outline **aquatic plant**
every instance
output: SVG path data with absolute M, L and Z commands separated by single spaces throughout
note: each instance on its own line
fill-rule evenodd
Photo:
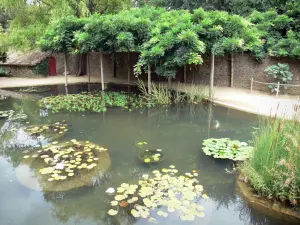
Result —
M 164 160 L 164 155 L 161 149 L 157 149 L 151 150 L 152 149 L 147 149 L 143 151 L 139 151 L 138 157 L 142 162 L 147 163 L 156 163 L 160 162 Z
M 273 198 L 289 204 L 286 205 L 300 209 L 300 123 L 296 118 L 293 120 L 270 118 L 261 119 L 259 129 L 255 132 L 254 141 L 254 148 L 250 159 L 245 162 L 241 167 L 241 171 L 245 178 L 244 181 L 250 184 L 259 195 L 264 196 L 270 199 Z
M 50 138 L 55 139 L 60 137 L 64 135 L 68 130 L 68 125 L 64 119 L 62 122 L 57 122 L 53 124 L 52 124 L 32 125 L 25 128 L 25 132 L 26 130 L 30 135 L 35 136 L 39 138 Z
M 148 163 L 146 164 L 152 163 L 156 163 L 160 162 L 164 160 L 164 155 L 161 149 L 144 149 L 142 148 L 148 144 L 147 142 L 138 142 L 137 145 L 137 155 L 138 159 L 144 163 Z
M 50 109 L 54 112 L 58 112 L 64 110 L 72 112 L 85 112 L 83 111 L 100 112 L 107 111 L 107 107 L 121 107 L 127 109 L 130 107 L 134 108 L 146 106 L 146 103 L 140 98 L 136 95 L 131 94 L 127 94 L 123 92 L 96 92 L 94 93 L 86 93 L 76 94 L 62 95 L 46 97 L 38 101 L 39 107 L 46 107 Z
M 18 92 L 31 93 L 38 93 L 47 92 L 51 91 L 51 88 L 46 86 L 40 86 L 36 87 L 32 86 L 34 87 L 23 88 L 19 89 Z
M 200 85 L 191 84 L 173 83 L 170 85 L 163 83 L 157 83 L 159 84 L 151 83 L 151 93 L 149 93 L 147 88 L 142 80 L 138 80 L 137 84 L 139 89 L 142 94 L 142 97 L 149 103 L 156 105 L 168 105 L 174 103 L 176 104 L 181 103 L 196 103 L 204 101 L 202 100 L 208 98 L 207 94 L 204 87 Z
M 253 147 L 249 146 L 248 145 L 247 143 L 238 141 L 239 140 L 232 140 L 228 138 L 221 138 L 219 139 L 215 138 L 211 138 L 203 141 L 203 150 L 205 154 L 211 156 L 211 155 L 215 158 L 226 159 L 230 159 L 236 161 L 242 161 L 250 157 Z
M 205 194 L 203 194 L 203 187 L 196 178 L 199 174 L 195 173 L 185 173 L 185 175 L 177 176 L 178 170 L 172 165 L 168 168 L 163 168 L 161 171 L 155 170 L 150 175 L 146 174 L 143 175 L 143 179 L 138 182 L 138 184 L 132 184 L 124 183 L 119 187 L 117 189 L 117 195 L 114 196 L 114 200 L 110 203 L 112 207 L 108 212 L 109 216 L 116 216 L 120 210 L 127 210 L 134 218 L 146 218 L 150 223 L 157 220 L 153 218 L 155 213 L 161 217 L 167 217 L 171 214 L 176 212 L 180 214 L 180 219 L 184 221 L 193 221 L 197 215 L 197 217 L 204 217 L 204 207 L 199 204 L 201 198 L 205 199 L 209 197 Z
M 12 110 L 8 110 L 6 111 L 0 111 L 0 119 L 7 118 L 15 112 Z
M 138 80 L 137 84 L 140 92 L 141 92 L 143 98 L 150 104 L 156 105 L 157 104 L 162 105 L 166 105 L 171 104 L 171 102 L 172 96 L 170 91 L 167 87 L 162 84 L 159 84 L 151 83 L 151 93 L 148 92 L 148 88 L 146 87 L 144 82 L 140 80 Z
M 6 111 L 0 111 L 0 119 L 6 119 L 10 121 L 22 121 L 27 119 L 27 115 L 23 113 L 23 110 L 20 111 L 16 113 L 14 110 L 8 110 Z
M 69 142 L 59 144 L 58 142 L 54 142 L 51 144 L 46 146 L 42 149 L 31 155 L 25 155 L 23 158 L 25 159 L 34 158 L 34 164 L 39 164 L 40 170 L 39 168 L 39 173 L 44 176 L 49 182 L 56 181 L 63 181 L 71 177 L 77 176 L 84 171 L 92 169 L 97 166 L 99 158 L 97 157 L 97 153 L 107 151 L 107 149 L 91 143 L 87 141 L 85 142 L 79 142 L 74 139 Z
M 27 119 L 29 117 L 23 112 L 22 108 L 20 111 L 16 113 L 15 111 L 14 113 L 9 115 L 8 120 L 9 121 L 23 121 Z

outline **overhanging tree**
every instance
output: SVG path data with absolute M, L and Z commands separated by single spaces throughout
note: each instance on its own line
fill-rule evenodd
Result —
M 69 85 L 68 84 L 67 75 L 67 53 L 73 53 L 76 48 L 74 41 L 75 33 L 82 29 L 85 23 L 85 19 L 80 19 L 73 17 L 68 17 L 55 22 L 54 22 L 50 28 L 46 32 L 44 36 L 39 40 L 39 45 L 42 51 L 47 51 L 59 53 L 64 53 L 64 62 L 65 86 Z
M 192 20 L 196 24 L 195 29 L 197 31 L 199 39 L 204 41 L 207 47 L 207 51 L 211 56 L 211 64 L 210 81 L 209 96 L 211 100 L 213 96 L 214 77 L 215 55 L 220 56 L 226 53 L 249 51 L 253 53 L 257 57 L 263 57 L 262 50 L 261 46 L 262 44 L 257 31 L 254 26 L 240 16 L 236 15 L 231 15 L 224 11 L 205 11 L 202 7 L 194 11 Z M 233 75 L 231 78 L 233 83 Z
M 180 10 L 173 10 L 162 13 L 160 17 L 153 26 L 151 30 L 151 36 L 149 41 L 144 43 L 139 60 L 134 71 L 138 74 L 141 74 L 143 68 L 149 70 L 149 65 L 155 65 L 157 74 L 166 77 L 174 77 L 178 68 L 182 67 L 187 64 L 202 64 L 202 58 L 201 56 L 205 49 L 204 43 L 198 39 L 197 35 L 194 30 L 194 26 L 191 20 L 191 15 L 188 11 Z M 150 88 L 149 83 L 147 88 Z

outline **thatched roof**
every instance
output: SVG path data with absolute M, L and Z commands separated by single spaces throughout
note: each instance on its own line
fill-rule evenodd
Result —
M 50 56 L 50 53 L 47 53 L 39 51 L 32 51 L 30 52 L 7 52 L 7 57 L 6 62 L 0 62 L 0 65 L 23 66 L 34 66 L 39 63 L 45 59 Z

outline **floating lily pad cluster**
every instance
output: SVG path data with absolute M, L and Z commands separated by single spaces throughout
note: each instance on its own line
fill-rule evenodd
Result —
M 199 174 L 195 173 L 186 173 L 185 175 L 177 176 L 178 171 L 172 164 L 169 168 L 165 168 L 160 171 L 158 170 L 154 170 L 152 175 L 143 174 L 143 179 L 138 182 L 138 184 L 132 184 L 130 185 L 126 183 L 121 184 L 121 186 L 117 188 L 117 194 L 111 202 L 112 209 L 108 210 L 108 214 L 112 216 L 117 215 L 120 210 L 127 209 L 134 218 L 143 218 L 147 219 L 151 222 L 155 221 L 154 214 L 155 214 L 161 217 L 167 217 L 172 213 L 177 212 L 181 220 L 188 221 L 193 221 L 196 217 L 204 217 L 204 207 L 199 204 L 199 200 L 208 198 L 207 194 L 203 194 L 203 187 L 196 178 Z
M 14 110 L 8 110 L 6 111 L 0 111 L 0 119 L 4 118 L 8 118 L 8 117 L 13 115 L 14 114 Z
M 50 109 L 54 112 L 59 112 L 63 110 L 74 112 L 82 112 L 86 111 L 97 112 L 103 112 L 107 111 L 107 107 L 121 107 L 126 109 L 130 107 L 133 108 L 143 107 L 147 105 L 145 101 L 137 95 L 131 94 L 127 94 L 123 92 L 97 92 L 93 93 L 87 93 L 75 94 L 52 96 L 46 97 L 38 101 L 38 105 L 41 107 L 45 107 Z
M 16 113 L 14 110 L 8 110 L 6 111 L 0 111 L 0 119 L 6 119 L 10 121 L 22 121 L 27 119 L 27 115 L 23 113 L 22 109 L 21 111 Z
M 53 124 L 46 124 L 33 126 L 29 126 L 25 128 L 25 131 L 29 132 L 31 135 L 36 136 L 41 136 L 41 135 L 45 137 L 59 137 L 65 134 L 68 130 L 68 125 L 67 125 L 65 120 L 61 121 L 63 122 L 57 122 Z
M 218 139 L 214 138 L 210 138 L 203 141 L 203 146 L 204 144 L 203 150 L 206 155 L 212 156 L 215 158 L 226 159 L 230 159 L 236 161 L 242 161 L 250 157 L 253 147 L 249 146 L 248 145 L 247 143 L 238 141 L 239 140 L 232 140 L 228 138 L 222 138 Z
M 19 92 L 30 93 L 37 93 L 48 92 L 52 90 L 50 88 L 45 86 L 40 86 L 42 87 L 33 87 L 23 88 L 18 90 Z
M 147 145 L 147 142 L 139 142 L 138 145 L 139 148 L 138 153 L 138 157 L 142 162 L 147 163 L 155 163 L 163 161 L 164 157 L 163 153 L 161 149 L 144 149 L 146 150 L 140 149 L 144 146 Z
M 139 159 L 145 163 L 152 163 L 161 162 L 164 158 L 164 157 L 163 153 L 161 149 L 152 150 L 146 149 L 145 151 L 139 154 Z
M 64 143 L 60 144 L 58 142 L 54 142 L 51 144 L 46 146 L 32 155 L 25 155 L 23 159 L 28 159 L 33 158 L 35 159 L 34 163 L 42 164 L 43 168 L 40 168 L 39 173 L 44 176 L 49 182 L 56 181 L 63 181 L 71 177 L 80 175 L 80 173 L 84 173 L 85 171 L 90 170 L 97 166 L 99 158 L 96 156 L 101 152 L 107 151 L 107 149 L 91 143 L 87 141 L 85 142 L 79 142 L 74 139 L 69 142 Z

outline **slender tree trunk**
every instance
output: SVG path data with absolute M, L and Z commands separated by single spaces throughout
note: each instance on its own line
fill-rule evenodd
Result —
M 170 88 L 171 84 L 171 77 L 168 77 L 168 85 Z
M 234 67 L 234 56 L 232 52 L 231 55 L 231 70 L 230 83 L 230 87 L 233 87 L 234 83 L 234 69 L 233 71 Z
M 101 77 L 101 83 L 102 91 L 104 91 L 104 79 L 103 64 L 103 55 L 101 50 L 100 55 L 100 63 Z
M 215 57 L 214 53 L 211 53 L 211 70 L 210 77 L 209 92 L 209 99 L 212 100 L 213 96 L 214 80 L 214 67 L 215 61 L 214 63 Z
M 89 55 L 87 52 L 86 58 L 86 62 L 87 66 L 86 64 L 88 79 L 89 84 L 90 82 L 90 77 L 91 79 L 90 74 L 89 60 Z
M 151 94 L 151 66 L 152 65 L 148 64 L 148 93 Z
M 127 67 L 128 80 L 128 84 L 130 84 L 131 71 L 129 70 L 131 70 L 130 59 L 130 52 L 128 52 L 127 55 L 128 66 Z
M 78 68 L 76 76 L 80 76 L 82 69 L 82 54 L 80 54 L 79 57 Z
M 65 87 L 69 86 L 68 85 L 67 70 L 67 54 L 68 53 L 64 52 L 64 66 L 65 80 Z
M 117 77 L 117 68 L 115 54 L 113 54 L 113 69 L 114 77 Z
M 186 74 L 186 68 L 187 70 L 186 65 L 184 65 L 184 82 L 185 84 L 187 79 Z

